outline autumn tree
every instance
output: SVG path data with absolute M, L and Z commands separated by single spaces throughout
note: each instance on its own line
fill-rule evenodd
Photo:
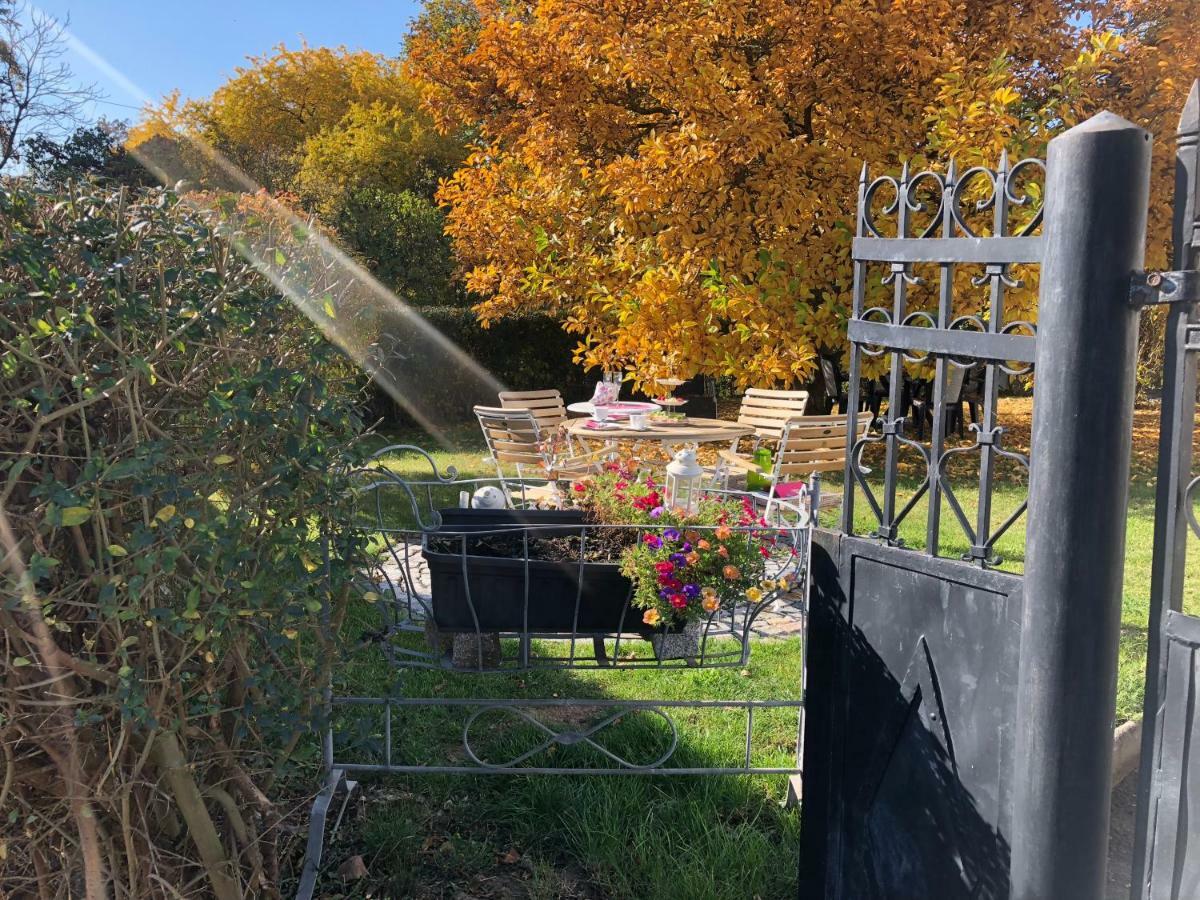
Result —
M 431 116 L 422 109 L 420 88 L 403 71 L 396 60 L 371 52 L 303 45 L 297 50 L 281 45 L 270 54 L 252 58 L 208 98 L 184 102 L 177 93 L 168 96 L 131 130 L 128 145 L 172 182 L 181 177 L 205 187 L 250 191 L 261 185 L 272 192 L 288 192 L 331 227 L 395 289 L 413 303 L 438 304 L 462 297 L 441 231 L 442 212 L 432 202 L 437 183 L 456 169 L 465 155 L 462 129 L 437 129 Z M 417 245 L 396 256 L 397 239 L 419 234 Z
M 645 378 L 666 371 L 731 375 L 742 384 L 784 384 L 809 379 L 819 354 L 842 354 L 851 280 L 849 260 L 856 182 L 864 161 L 876 173 L 981 146 L 993 166 L 1001 143 L 1039 154 L 1052 133 L 1101 105 L 1114 107 L 1164 135 L 1167 111 L 1177 108 L 1200 51 L 1186 38 L 1186 4 L 1160 0 L 1130 0 L 1097 5 L 1071 0 L 1037 0 L 1016 6 L 983 0 L 821 4 L 791 0 L 618 0 L 600 5 L 554 0 L 519 6 L 499 0 L 438 0 L 409 38 L 409 71 L 424 84 L 426 107 L 445 129 L 478 124 L 482 143 L 438 195 L 449 210 L 448 227 L 485 321 L 534 309 L 558 314 L 580 338 L 579 357 L 590 366 L 623 364 Z

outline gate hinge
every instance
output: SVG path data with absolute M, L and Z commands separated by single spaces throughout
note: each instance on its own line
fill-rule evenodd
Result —
M 1155 305 L 1200 302 L 1200 270 L 1190 270 L 1138 273 L 1131 278 L 1130 297 L 1130 304 L 1138 308 L 1149 305 Z

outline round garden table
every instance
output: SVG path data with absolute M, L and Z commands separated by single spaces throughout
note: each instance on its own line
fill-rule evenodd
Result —
M 725 420 L 701 418 L 689 418 L 681 422 L 666 424 L 649 423 L 646 429 L 635 429 L 623 424 L 618 427 L 598 428 L 587 427 L 591 419 L 582 418 L 571 420 L 567 425 L 567 431 L 574 438 L 585 440 L 624 441 L 653 441 L 669 446 L 706 443 L 727 442 L 755 433 L 753 428 Z

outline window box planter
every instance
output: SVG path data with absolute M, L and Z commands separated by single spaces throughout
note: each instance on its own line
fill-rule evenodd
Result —
M 523 559 L 523 541 L 579 535 L 569 527 L 584 524 L 581 511 L 444 509 L 440 527 L 426 536 L 422 551 L 430 571 L 432 615 L 437 631 L 448 633 L 530 633 L 578 635 L 633 633 L 648 637 L 656 631 L 641 622 L 641 611 L 628 604 L 633 584 L 621 573 L 617 561 L 585 561 L 582 566 L 575 560 Z M 480 542 L 511 527 L 511 555 L 501 555 L 493 539 L 485 551 Z M 466 534 L 467 554 L 462 553 L 462 535 Z

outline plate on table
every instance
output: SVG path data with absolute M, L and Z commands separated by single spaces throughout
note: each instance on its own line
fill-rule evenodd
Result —
M 660 411 L 661 412 L 653 413 L 647 418 L 650 424 L 679 426 L 690 424 L 689 420 L 684 413 Z
M 638 413 L 653 413 L 660 409 L 659 405 L 655 403 L 634 401 L 621 401 L 604 406 L 610 419 L 627 419 L 630 415 Z M 590 412 L 594 416 L 594 407 Z
M 628 419 L 633 413 L 656 413 L 660 408 L 658 403 L 645 403 L 633 400 L 624 400 L 612 403 L 605 407 L 608 411 L 608 419 Z M 586 415 L 595 415 L 595 407 L 590 403 L 571 403 L 567 409 L 572 413 L 582 413 Z

